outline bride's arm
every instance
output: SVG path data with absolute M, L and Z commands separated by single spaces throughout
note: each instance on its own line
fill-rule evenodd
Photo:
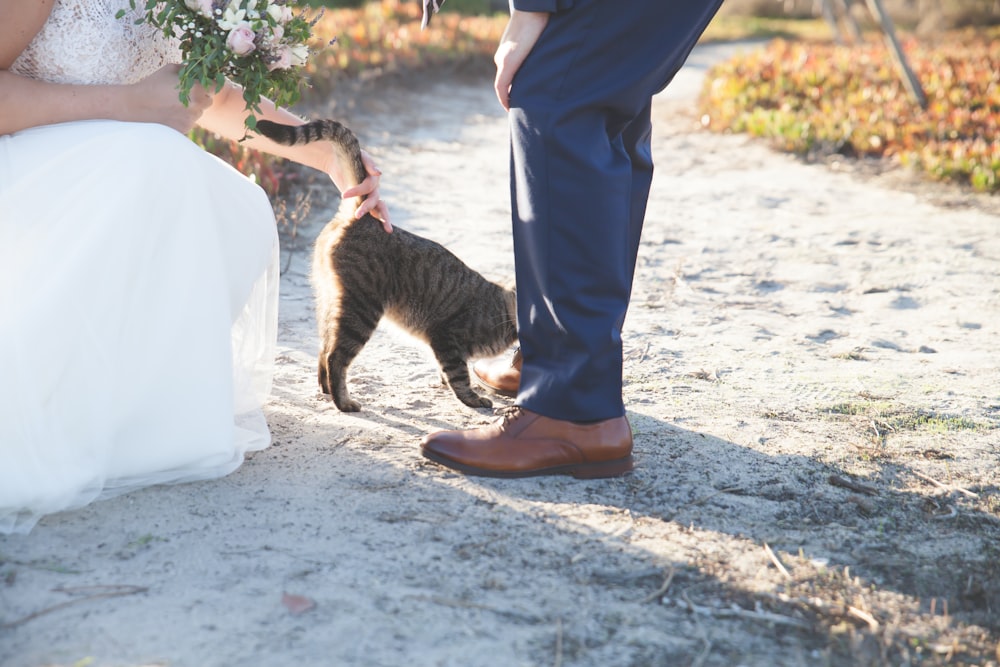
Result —
M 51 12 L 54 0 L 40 0 L 30 3 L 26 3 L 15 0 L 0 0 L 0 69 L 7 69 L 10 65 L 32 40 L 44 24 Z
M 19 0 L 0 0 L 0 135 L 38 126 L 77 120 L 100 119 L 161 123 L 186 133 L 211 102 L 212 96 L 199 86 L 192 89 L 192 100 L 187 108 L 177 100 L 177 66 L 167 66 L 135 85 L 75 85 L 47 83 L 19 76 L 9 71 L 12 64 L 40 30 L 50 14 L 54 0 L 36 0 L 30 3 Z
M 185 108 L 177 98 L 178 66 L 168 65 L 141 82 L 130 85 L 76 85 L 48 83 L 22 77 L 0 68 L 0 135 L 43 125 L 80 120 L 101 119 L 165 124 L 183 133 L 189 132 L 201 114 L 211 103 L 212 96 L 199 87 L 193 88 L 190 104 Z
M 229 84 L 216 96 L 197 85 L 192 88 L 188 107 L 179 102 L 177 90 L 179 65 L 168 65 L 138 83 L 129 85 L 72 85 L 41 82 L 14 74 L 8 69 L 40 30 L 50 14 L 54 0 L 0 0 L 0 135 L 49 124 L 79 120 L 98 119 L 161 123 L 186 134 L 199 120 L 208 129 L 231 139 L 241 139 L 244 134 L 245 105 L 239 89 Z M 327 172 L 344 197 L 368 196 L 358 209 L 358 217 L 369 211 L 383 221 L 387 231 L 391 231 L 387 208 L 378 195 L 379 172 L 366 152 L 363 157 L 369 176 L 359 185 L 345 165 L 340 164 L 329 144 L 320 143 L 297 147 L 283 147 L 260 137 L 249 141 L 252 146 Z M 302 119 L 265 101 L 261 104 L 264 117 L 279 122 L 300 124 Z
M 264 137 L 251 133 L 243 142 L 246 146 L 297 162 L 329 174 L 344 198 L 368 196 L 355 213 L 358 218 L 369 212 L 382 221 L 387 231 L 391 231 L 387 207 L 380 199 L 378 189 L 380 172 L 369 155 L 363 151 L 362 158 L 369 175 L 362 183 L 358 183 L 349 165 L 341 163 L 331 143 L 319 142 L 295 146 L 280 145 Z M 241 89 L 236 84 L 229 83 L 215 95 L 212 105 L 198 119 L 198 126 L 232 140 L 242 140 L 247 132 L 243 121 L 247 115 Z M 304 120 L 287 110 L 276 107 L 270 100 L 263 99 L 260 104 L 261 112 L 257 118 L 292 125 L 301 125 Z

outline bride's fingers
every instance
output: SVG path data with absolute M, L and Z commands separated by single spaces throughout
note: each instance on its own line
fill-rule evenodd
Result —
M 355 213 L 355 217 L 359 219 L 363 217 L 367 214 L 370 214 L 381 221 L 386 232 L 391 233 L 392 229 L 388 208 L 385 202 L 380 199 L 377 191 L 369 194 L 367 199 L 359 206 Z
M 381 172 L 374 164 L 371 158 L 362 150 L 362 160 L 368 175 L 361 183 L 350 187 L 342 192 L 342 197 L 346 198 L 362 196 L 370 196 L 378 190 Z M 376 195 L 376 203 L 378 199 Z
M 388 208 L 384 201 L 380 200 L 373 213 L 373 215 L 381 221 L 384 229 L 387 233 L 391 233 L 393 230 L 389 215 Z
M 359 184 L 350 187 L 344 190 L 341 194 L 344 199 L 355 197 L 369 196 L 373 193 L 377 193 L 378 187 L 378 176 L 370 176 Z
M 371 176 L 376 178 L 381 175 L 381 171 L 375 164 L 374 160 L 366 151 L 362 150 L 361 153 L 361 157 L 367 173 Z
M 381 200 L 378 189 L 380 180 L 381 171 L 375 164 L 368 152 L 362 151 L 361 157 L 368 175 L 360 184 L 348 188 L 342 192 L 342 198 L 359 197 L 366 197 L 355 213 L 356 218 L 360 218 L 369 213 L 381 221 L 386 232 L 391 233 L 392 228 L 387 205 Z

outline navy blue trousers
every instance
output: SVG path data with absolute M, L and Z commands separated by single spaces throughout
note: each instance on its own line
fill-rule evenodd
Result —
M 512 222 L 518 295 L 519 338 L 523 359 L 518 405 L 558 420 L 589 421 L 623 416 L 621 329 L 628 306 L 652 174 L 650 109 L 652 96 L 670 83 L 723 0 L 577 0 L 560 4 L 540 38 L 513 80 L 510 100 Z

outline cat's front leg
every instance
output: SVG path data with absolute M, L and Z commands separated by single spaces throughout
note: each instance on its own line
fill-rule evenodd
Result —
M 327 309 L 322 333 L 323 345 L 320 361 L 321 370 L 320 375 L 322 384 L 324 363 L 326 382 L 323 386 L 324 392 L 329 394 L 338 408 L 344 412 L 358 412 L 362 405 L 352 399 L 347 387 L 346 375 L 349 366 L 360 352 L 375 330 L 382 316 L 382 310 L 374 306 L 361 295 L 344 293 L 337 309 Z
M 465 404 L 473 408 L 491 408 L 493 404 L 492 400 L 484 396 L 479 394 L 472 389 L 470 380 L 467 370 L 462 378 L 452 376 L 448 378 L 448 384 L 457 398 Z
M 473 408 L 490 408 L 493 404 L 490 399 L 477 393 L 472 389 L 467 360 L 451 346 L 440 342 L 436 344 L 432 341 L 432 347 L 439 364 L 442 378 L 460 401 Z

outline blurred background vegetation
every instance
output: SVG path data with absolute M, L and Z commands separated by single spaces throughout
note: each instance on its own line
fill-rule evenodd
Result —
M 881 159 L 912 168 L 929 177 L 984 192 L 1000 193 L 1000 0 L 883 0 L 906 57 L 927 98 L 926 109 L 913 99 L 865 0 L 843 0 L 847 10 L 833 24 L 824 18 L 822 0 L 727 0 L 702 40 L 753 40 L 752 46 L 730 61 L 721 63 L 708 72 L 697 112 L 708 131 L 748 133 L 772 141 L 778 149 L 812 157 L 832 154 Z M 448 0 L 427 30 L 420 31 L 421 0 L 308 0 L 324 14 L 315 27 L 318 42 L 337 38 L 335 45 L 316 51 L 308 67 L 310 84 L 300 105 L 305 109 L 346 82 L 377 81 L 391 74 L 452 73 L 461 69 L 490 72 L 492 56 L 507 18 L 507 0 Z M 295 182 L 295 170 L 260 156 L 215 142 L 210 148 L 251 174 L 273 195 Z M 208 136 L 195 138 L 212 145 Z M 847 26 L 858 26 L 856 36 Z
M 508 0 L 447 0 L 443 6 L 445 12 L 455 12 L 466 15 L 484 15 L 508 11 Z M 365 5 L 367 0 L 308 0 L 307 4 L 314 7 L 341 8 L 357 8 Z M 420 0 L 411 0 L 415 5 Z

